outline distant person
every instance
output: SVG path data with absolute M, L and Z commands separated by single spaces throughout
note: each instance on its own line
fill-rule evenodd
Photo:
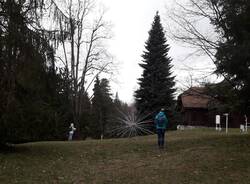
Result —
M 73 139 L 74 131 L 77 129 L 75 128 L 73 123 L 71 123 L 69 129 L 69 135 L 68 140 L 70 141 Z
M 154 121 L 155 123 L 158 136 L 158 145 L 160 149 L 163 149 L 164 147 L 164 143 L 165 133 L 168 121 L 168 120 L 164 112 L 164 111 L 163 107 L 160 112 L 155 116 L 155 120 Z

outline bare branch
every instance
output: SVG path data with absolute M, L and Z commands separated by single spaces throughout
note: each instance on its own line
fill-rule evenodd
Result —
M 172 31 L 169 26 L 170 36 L 173 40 L 184 42 L 197 48 L 207 54 L 211 57 L 213 56 L 218 46 L 218 40 L 214 39 L 214 37 L 211 37 L 211 32 L 210 35 L 209 35 L 201 31 L 201 27 L 199 25 L 200 23 L 209 22 L 211 21 L 213 15 L 213 11 L 209 8 L 208 4 L 210 0 L 204 0 L 200 1 L 194 0 L 189 0 L 190 4 L 185 6 L 180 4 L 181 3 L 176 3 L 178 8 L 178 10 L 173 10 L 175 11 L 171 13 L 169 17 L 172 22 L 177 27 L 175 28 L 179 31 Z M 211 31 L 214 35 L 215 33 L 216 32 Z

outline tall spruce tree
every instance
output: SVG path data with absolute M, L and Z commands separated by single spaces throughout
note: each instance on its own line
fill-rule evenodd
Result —
M 135 97 L 137 110 L 141 113 L 146 114 L 150 113 L 163 107 L 168 108 L 173 105 L 174 99 L 174 95 L 175 91 L 174 86 L 175 85 L 174 78 L 171 71 L 172 66 L 171 63 L 172 59 L 168 56 L 168 52 L 170 48 L 167 42 L 158 12 L 157 12 L 154 18 L 151 30 L 149 32 L 149 37 L 146 43 L 145 50 L 142 56 L 143 61 L 140 65 L 143 69 L 142 77 L 138 79 L 140 87 L 135 93 Z
M 113 107 L 111 95 L 110 90 L 109 81 L 105 78 L 100 80 L 97 76 L 95 83 L 93 91 L 94 91 L 92 102 L 92 106 L 93 114 L 95 120 L 92 124 L 91 129 L 93 139 L 94 138 L 99 138 L 103 136 L 106 136 L 106 128 L 107 126 L 110 122 L 111 111 Z

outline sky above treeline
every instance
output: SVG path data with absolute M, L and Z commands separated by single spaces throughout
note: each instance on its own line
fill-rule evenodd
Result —
M 118 63 L 118 70 L 111 83 L 112 91 L 114 93 L 118 92 L 120 99 L 128 103 L 133 103 L 133 93 L 138 88 L 137 79 L 142 75 L 142 70 L 138 65 L 142 60 L 141 56 L 143 53 L 145 43 L 148 37 L 148 31 L 150 30 L 153 19 L 157 11 L 159 11 L 163 27 L 167 25 L 167 7 L 170 8 L 174 5 L 172 0 L 98 0 L 107 8 L 105 18 L 113 24 L 112 28 L 113 36 L 108 45 L 110 53 L 112 54 L 116 63 Z M 214 67 L 211 61 L 206 56 L 186 59 L 185 58 L 193 51 L 186 47 L 185 47 L 180 43 L 175 43 L 169 37 L 167 42 L 170 46 L 169 56 L 173 59 L 172 62 L 173 67 L 172 69 L 173 73 L 176 77 L 176 86 L 178 89 L 178 93 L 189 86 L 190 80 L 202 76 L 207 76 L 210 74 L 203 71 L 199 70 L 194 70 L 191 68 L 209 68 Z

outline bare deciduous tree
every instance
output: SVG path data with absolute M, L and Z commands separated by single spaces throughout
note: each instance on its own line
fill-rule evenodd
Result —
M 216 3 L 211 0 L 188 0 L 185 5 L 182 4 L 177 0 L 175 2 L 176 7 L 168 11 L 168 20 L 170 20 L 168 27 L 168 32 L 170 37 L 175 40 L 183 42 L 187 44 L 191 47 L 196 49 L 195 52 L 200 53 L 207 54 L 214 62 L 214 55 L 218 46 L 218 42 L 221 38 L 219 33 L 212 23 L 216 19 L 220 19 L 220 12 L 219 8 Z
M 57 3 L 53 0 L 46 0 L 49 1 L 50 6 L 48 6 L 49 13 L 53 12 L 52 16 L 56 23 L 54 26 L 55 31 L 58 35 L 59 45 L 57 53 L 58 57 L 57 57 L 63 64 L 68 77 L 71 81 L 71 85 L 70 88 L 72 92 L 70 97 L 72 102 L 73 114 L 74 118 L 74 122 L 79 128 L 79 119 L 83 108 L 83 95 L 86 93 L 93 82 L 95 77 L 102 72 L 111 72 L 112 63 L 112 59 L 106 49 L 104 42 L 107 39 L 111 38 L 109 23 L 104 20 L 105 11 L 103 10 L 98 11 L 94 1 L 92 0 L 64 0 Z
M 215 55 L 220 43 L 224 42 L 231 38 L 225 37 L 225 32 L 228 28 L 226 23 L 222 14 L 222 7 L 217 0 L 186 0 L 184 5 L 182 0 L 174 0 L 175 8 L 171 8 L 171 9 L 167 7 L 168 13 L 167 17 L 169 22 L 167 28 L 168 32 L 168 36 L 172 39 L 176 41 L 186 45 L 194 50 L 194 55 L 207 55 L 216 66 L 216 60 Z M 225 74 L 221 73 L 216 73 L 221 75 L 225 80 L 231 83 L 229 79 Z

